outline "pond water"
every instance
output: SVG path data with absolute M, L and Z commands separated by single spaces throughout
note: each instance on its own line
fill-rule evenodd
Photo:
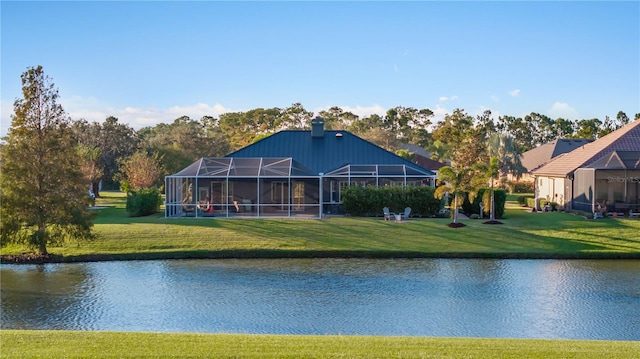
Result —
M 188 260 L 109 262 L 15 266 L 0 265 L 1 303 L 0 329 L 43 329 L 227 333 L 386 335 L 518 338 L 551 338 L 621 340 L 640 340 L 640 260 L 516 260 L 470 259 L 280 259 L 276 260 Z

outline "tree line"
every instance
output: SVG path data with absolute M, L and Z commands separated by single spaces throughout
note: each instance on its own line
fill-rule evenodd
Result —
M 96 169 L 91 180 L 95 187 L 100 179 L 107 188 L 115 189 L 128 178 L 122 172 L 127 160 L 133 158 L 139 161 L 146 157 L 155 158 L 150 164 L 162 169 L 155 180 L 157 185 L 165 175 L 177 172 L 201 157 L 220 157 L 282 130 L 308 130 L 314 113 L 305 109 L 301 103 L 295 103 L 286 108 L 258 108 L 246 111 L 223 113 L 219 117 L 205 116 L 198 120 L 183 116 L 171 122 L 143 128 L 137 131 L 111 116 L 100 123 L 80 119 L 72 124 L 79 145 L 85 148 L 87 166 Z M 458 108 L 445 116 L 444 120 L 434 124 L 434 113 L 430 110 L 399 106 L 389 109 L 384 116 L 373 114 L 362 118 L 337 106 L 317 113 L 325 122 L 325 130 L 346 130 L 395 153 L 406 144 L 414 144 L 429 152 L 432 159 L 451 162 L 463 166 L 469 166 L 479 160 L 486 160 L 489 155 L 486 144 L 500 136 L 509 139 L 514 155 L 521 153 L 558 138 L 598 138 L 630 122 L 624 111 L 619 111 L 616 118 L 569 120 L 561 118 L 555 119 L 534 112 L 523 117 L 503 116 L 494 119 L 489 110 L 475 117 Z M 133 186 L 141 186 L 134 180 Z
M 11 126 L 0 144 L 0 194 L 2 198 L 2 241 L 21 239 L 38 247 L 41 254 L 46 254 L 46 244 L 67 238 L 90 236 L 91 214 L 85 209 L 90 202 L 89 191 L 99 197 L 99 188 L 133 190 L 162 186 L 164 176 L 177 172 L 201 157 L 220 157 L 279 131 L 309 129 L 314 113 L 297 102 L 286 108 L 258 108 L 246 111 L 223 113 L 219 117 L 205 116 L 197 120 L 183 115 L 169 124 L 163 123 L 136 130 L 111 115 L 102 122 L 70 119 L 58 101 L 58 90 L 40 66 L 30 68 L 21 76 L 23 98 L 15 100 Z M 335 105 L 316 114 L 324 119 L 325 129 L 349 131 L 390 151 L 399 151 L 405 144 L 414 144 L 429 151 L 433 159 L 450 162 L 454 168 L 468 168 L 480 163 L 488 164 L 491 157 L 497 159 L 493 173 L 518 175 L 523 170 L 517 159 L 520 153 L 557 138 L 598 138 L 629 122 L 627 115 L 620 110 L 615 118 L 570 120 L 559 118 L 555 120 L 535 112 L 523 117 L 501 116 L 494 120 L 489 110 L 475 117 L 458 108 L 445 116 L 444 120 L 434 123 L 434 114 L 430 109 L 399 106 L 388 109 L 384 115 L 373 114 L 362 118 Z M 406 151 L 400 155 L 410 156 Z

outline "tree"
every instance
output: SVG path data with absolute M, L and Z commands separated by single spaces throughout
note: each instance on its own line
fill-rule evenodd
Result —
M 90 123 L 83 119 L 73 122 L 71 127 L 73 131 L 81 158 L 81 171 L 85 177 L 86 184 L 90 187 L 94 197 L 99 197 L 100 182 L 102 181 L 104 174 L 104 168 L 102 160 L 99 137 L 101 129 L 100 124 L 96 122 Z
M 99 145 L 101 153 L 101 162 L 103 167 L 104 173 L 103 181 L 107 187 L 114 189 L 118 188 L 118 183 L 114 180 L 115 176 L 119 171 L 119 164 L 121 159 L 131 155 L 138 149 L 139 143 L 138 135 L 135 130 L 126 124 L 119 123 L 117 117 L 109 116 L 102 124 L 99 134 Z
M 127 192 L 130 190 L 139 190 L 154 187 L 162 178 L 163 173 L 162 162 L 162 157 L 156 153 L 149 155 L 146 152 L 138 151 L 129 157 L 121 161 L 120 167 L 121 171 L 118 176 L 118 178 Z
M 82 145 L 78 145 L 77 147 L 80 158 L 80 171 L 83 175 L 86 184 L 91 184 L 91 191 L 94 197 L 98 196 L 99 182 L 103 175 L 103 171 L 100 162 L 100 149 L 97 147 L 91 147 Z
M 379 115 L 373 114 L 353 122 L 347 129 L 349 131 L 360 137 L 361 137 L 379 146 L 388 150 L 393 150 L 399 147 L 399 142 L 395 134 L 385 128 L 384 119 Z
M 487 150 L 489 158 L 496 158 L 497 162 L 497 168 L 498 172 L 493 176 L 497 179 L 501 179 L 507 176 L 511 175 L 512 177 L 519 178 L 526 172 L 526 168 L 521 164 L 521 154 L 518 149 L 513 138 L 511 136 L 502 134 L 495 134 L 490 138 Z
M 576 126 L 576 138 L 585 139 L 593 139 L 597 138 L 598 131 L 602 123 L 598 118 L 594 118 L 592 119 L 585 119 L 577 121 Z
M 225 134 L 220 129 L 218 121 L 211 117 L 205 116 L 199 121 L 194 120 L 185 115 L 176 119 L 170 124 L 161 123 L 153 127 L 142 128 L 138 133 L 143 148 L 148 153 L 157 153 L 162 156 L 162 164 L 168 174 L 177 172 L 202 157 L 221 157 L 229 152 L 229 143 Z
M 477 125 L 474 124 L 474 118 L 466 113 L 461 109 L 455 109 L 453 113 L 445 115 L 444 121 L 440 122 L 432 134 L 434 141 L 440 141 L 448 150 L 451 157 L 450 159 L 458 168 L 471 167 L 480 160 L 485 154 L 487 135 L 489 129 L 481 122 Z
M 477 168 L 479 169 L 482 176 L 490 181 L 490 220 L 484 223 L 493 224 L 500 224 L 501 222 L 495 220 L 495 199 L 494 184 L 499 175 L 499 161 L 497 157 L 491 157 L 490 160 L 489 165 L 479 164 Z
M 227 113 L 220 115 L 219 126 L 220 131 L 227 136 L 229 145 L 233 149 L 238 149 L 255 142 L 256 139 L 271 134 L 282 126 L 281 109 L 277 108 L 263 109 L 262 107 L 245 112 L 237 112 Z
M 438 180 L 443 184 L 435 189 L 434 196 L 437 198 L 441 199 L 445 197 L 445 195 L 451 195 L 454 197 L 453 212 L 453 226 L 458 227 L 463 226 L 458 223 L 458 204 L 462 203 L 460 198 L 464 193 L 468 193 L 471 201 L 474 199 L 477 192 L 476 182 L 479 177 L 476 170 L 470 167 L 466 167 L 457 169 L 450 166 L 443 166 L 438 171 Z
M 301 103 L 294 103 L 289 107 L 283 110 L 281 116 L 281 122 L 282 129 L 311 129 L 311 120 L 313 116 L 313 112 L 307 111 Z
M 616 118 L 620 127 L 627 125 L 630 121 L 628 117 L 625 112 L 621 111 L 620 110 L 617 114 Z
M 536 142 L 534 136 L 535 129 L 531 126 L 531 123 L 526 121 L 519 117 L 518 118 L 511 116 L 502 116 L 498 118 L 497 128 L 499 132 L 512 136 L 514 139 L 517 147 L 520 152 L 525 152 L 536 147 Z
M 3 149 L 0 182 L 0 189 L 2 196 L 1 216 L 2 220 L 2 244 L 12 242 L 25 244 L 37 250 L 40 255 L 48 255 L 47 245 L 62 242 L 69 239 L 91 238 L 92 216 L 88 209 L 90 200 L 84 178 L 80 172 L 80 159 L 70 127 L 70 121 L 62 107 L 57 102 L 59 95 L 49 77 L 45 75 L 42 67 L 30 68 L 21 75 L 23 98 L 14 101 L 14 113 L 11 117 L 12 123 Z

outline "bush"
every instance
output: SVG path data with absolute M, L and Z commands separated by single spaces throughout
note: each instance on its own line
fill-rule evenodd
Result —
M 535 186 L 534 182 L 523 181 L 521 182 L 510 181 L 508 182 L 507 182 L 506 186 L 512 194 L 513 193 L 533 193 L 535 190 Z
M 154 187 L 155 188 L 148 188 L 135 191 L 131 191 L 127 193 L 126 212 L 132 217 L 147 216 L 158 212 L 162 201 L 161 195 L 158 189 Z
M 532 200 L 532 202 L 530 203 L 534 204 L 535 203 L 534 198 L 534 196 L 527 195 L 517 196 L 517 202 L 522 206 L 533 207 L 533 205 L 529 205 L 529 200 Z
M 411 207 L 411 216 L 421 216 L 426 217 L 435 216 L 438 212 L 440 208 L 440 201 L 433 196 L 434 189 L 430 187 L 409 187 L 405 189 L 399 186 L 383 187 L 376 187 L 370 186 L 366 187 L 350 186 L 341 191 L 341 196 L 345 212 L 353 216 L 381 216 L 383 207 L 388 207 L 390 211 L 398 213 L 403 212 L 405 207 Z
M 504 214 L 505 207 L 507 196 L 507 192 L 503 189 L 494 189 L 494 203 L 495 219 L 502 219 Z M 484 193 L 482 197 L 482 201 L 485 213 L 490 214 L 491 196 L 491 191 L 487 189 Z
M 472 204 L 471 201 L 470 203 L 468 194 L 464 194 L 463 198 L 462 208 L 462 212 L 469 216 L 473 214 L 480 214 L 480 203 L 482 202 L 482 198 L 485 191 L 489 191 L 489 189 L 481 188 L 476 195 Z M 485 206 L 483 212 L 488 213 L 489 208 Z
M 491 196 L 491 192 L 490 188 L 480 188 L 472 204 L 466 194 L 462 207 L 463 213 L 469 216 L 476 214 L 480 214 L 480 203 L 482 203 L 483 209 L 483 217 L 487 218 L 490 216 Z M 506 203 L 507 193 L 504 189 L 494 188 L 494 194 L 495 216 L 497 219 L 503 217 L 505 205 Z

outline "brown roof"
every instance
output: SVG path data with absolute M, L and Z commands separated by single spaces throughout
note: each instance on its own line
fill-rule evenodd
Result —
M 436 172 L 438 171 L 438 169 L 446 165 L 446 164 L 429 158 L 415 153 L 414 162 L 417 164 L 422 167 L 430 170 Z
M 521 156 L 521 164 L 530 172 L 544 165 L 554 158 L 560 155 L 574 150 L 586 144 L 595 141 L 592 139 L 557 139 L 548 143 L 547 143 L 523 153 Z
M 584 145 L 570 152 L 564 154 L 555 158 L 548 163 L 531 172 L 537 176 L 565 177 L 574 172 L 576 169 L 587 166 L 604 156 L 614 151 L 640 151 L 640 120 L 636 120 L 600 138 L 595 141 Z

